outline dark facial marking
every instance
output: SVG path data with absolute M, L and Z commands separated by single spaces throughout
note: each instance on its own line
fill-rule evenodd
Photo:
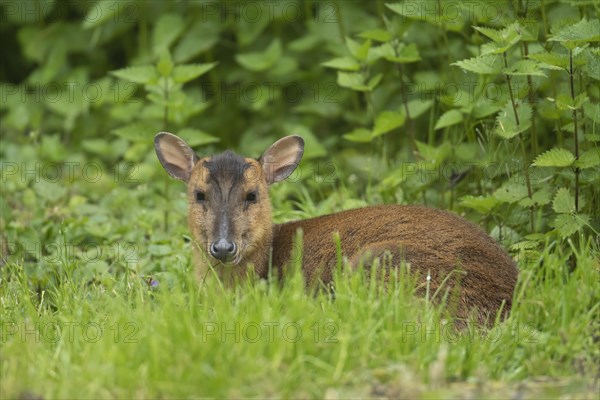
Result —
M 208 161 L 203 164 L 209 171 L 208 181 L 215 183 L 220 186 L 221 183 L 230 182 L 232 186 L 244 183 L 244 171 L 251 166 L 240 156 L 228 150 L 228 151 L 213 157 Z
M 246 163 L 245 159 L 229 150 L 223 153 L 213 157 L 204 163 L 204 167 L 208 170 L 208 175 L 207 182 L 215 187 L 215 192 L 219 193 L 220 197 L 214 205 L 216 214 L 214 230 L 217 234 L 219 239 L 223 238 L 229 240 L 231 233 L 234 228 L 234 222 L 232 218 L 233 211 L 237 205 L 235 201 L 236 197 L 233 193 L 242 188 L 245 181 L 244 171 L 249 168 L 251 164 Z

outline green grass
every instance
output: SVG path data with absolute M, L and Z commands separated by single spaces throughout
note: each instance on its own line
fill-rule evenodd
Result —
M 414 288 L 409 279 L 383 293 L 364 283 L 362 276 L 337 277 L 335 301 L 330 300 L 326 294 L 308 295 L 298 273 L 281 286 L 264 282 L 248 282 L 234 289 L 223 289 L 214 279 L 201 286 L 194 282 L 188 259 L 183 258 L 169 282 L 163 281 L 154 289 L 134 273 L 124 274 L 110 285 L 90 284 L 73 278 L 73 264 L 56 273 L 55 282 L 39 294 L 31 290 L 26 270 L 14 264 L 3 267 L 0 294 L 2 313 L 1 398 L 37 395 L 47 398 L 176 398 L 205 397 L 266 398 L 465 397 L 488 398 L 523 396 L 529 398 L 564 396 L 592 399 L 598 389 L 599 333 L 598 261 L 591 240 L 573 249 L 577 255 L 576 269 L 568 274 L 562 249 L 550 246 L 542 253 L 542 262 L 523 265 L 513 312 L 509 319 L 486 332 L 471 326 L 458 334 L 444 323 L 442 309 L 411 295 Z

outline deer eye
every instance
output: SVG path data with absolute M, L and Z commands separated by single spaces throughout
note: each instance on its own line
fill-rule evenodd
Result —
M 200 203 L 205 201 L 206 200 L 206 196 L 204 192 L 198 190 L 195 192 L 196 202 Z
M 255 191 L 251 191 L 246 194 L 246 197 L 245 202 L 248 203 L 255 203 L 257 199 L 257 195 Z

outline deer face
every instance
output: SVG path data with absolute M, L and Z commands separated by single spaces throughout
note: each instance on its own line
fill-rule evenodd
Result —
M 289 136 L 281 139 L 268 148 L 258 160 L 242 157 L 230 151 L 211 157 L 199 158 L 185 142 L 176 136 L 169 133 L 159 133 L 155 139 L 155 148 L 159 159 L 166 171 L 173 177 L 187 182 L 189 207 L 188 222 L 195 243 L 201 254 L 201 261 L 214 267 L 244 265 L 249 262 L 262 262 L 266 259 L 272 236 L 271 205 L 268 193 L 268 186 L 289 176 L 297 166 L 303 154 L 303 140 L 297 136 Z

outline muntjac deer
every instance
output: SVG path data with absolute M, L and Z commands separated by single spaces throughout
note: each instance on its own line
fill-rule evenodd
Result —
M 464 319 L 474 311 L 479 321 L 490 321 L 501 308 L 505 316 L 510 309 L 518 272 L 514 262 L 505 251 L 479 227 L 452 213 L 420 206 L 400 205 L 383 205 L 345 211 L 310 219 L 273 225 L 268 186 L 285 179 L 295 170 L 303 155 L 304 141 L 300 136 L 287 136 L 273 143 L 259 159 L 242 157 L 230 151 L 211 157 L 200 158 L 184 141 L 172 134 L 162 132 L 155 136 L 155 150 L 162 165 L 172 177 L 186 182 L 189 206 L 189 226 L 195 245 L 195 260 L 199 277 L 205 277 L 211 268 L 225 283 L 246 276 L 249 264 L 259 278 L 267 278 L 271 259 L 272 275 L 282 279 L 291 260 L 296 233 L 300 228 L 303 232 L 302 271 L 306 282 L 330 284 L 338 259 L 334 237 L 338 235 L 343 254 L 348 258 L 350 268 L 363 265 L 366 271 L 384 257 L 399 265 L 403 261 L 424 281 L 427 277 L 430 291 L 447 284 L 458 289 L 456 315 Z

